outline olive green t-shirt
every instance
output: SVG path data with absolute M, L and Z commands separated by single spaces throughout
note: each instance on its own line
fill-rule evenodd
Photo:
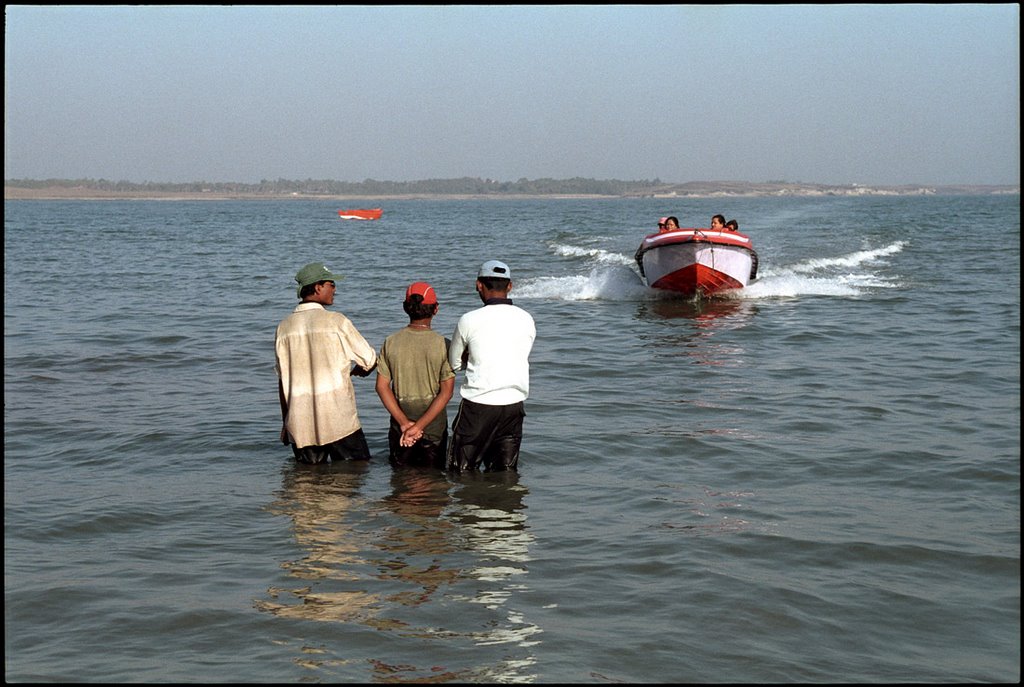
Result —
M 414 329 L 406 327 L 387 337 L 381 349 L 377 369 L 379 375 L 390 380 L 390 385 L 403 411 L 409 419 L 415 421 L 424 413 L 439 391 L 440 382 L 456 376 L 448 361 L 449 340 L 431 329 Z M 447 413 L 443 410 L 424 430 L 425 436 L 435 442 L 440 440 L 447 427 Z

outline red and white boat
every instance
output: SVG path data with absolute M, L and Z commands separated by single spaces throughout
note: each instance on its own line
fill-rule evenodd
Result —
M 641 275 L 649 287 L 678 292 L 687 296 L 709 296 L 725 290 L 744 288 L 756 278 L 758 259 L 749 236 L 735 231 L 715 231 L 697 228 L 681 228 L 665 232 L 652 234 L 644 238 L 635 256 Z
M 383 211 L 381 208 L 374 208 L 372 209 L 360 209 L 338 210 L 338 214 L 341 219 L 372 220 L 380 219 Z

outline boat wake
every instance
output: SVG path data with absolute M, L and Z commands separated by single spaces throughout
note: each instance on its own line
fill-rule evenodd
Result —
M 901 252 L 906 245 L 904 241 L 899 241 L 879 249 L 857 251 L 848 255 L 832 258 L 812 259 L 795 265 L 790 268 L 794 272 L 802 273 L 826 270 L 833 268 L 854 268 L 865 264 L 877 262 L 882 258 Z
M 599 264 L 632 266 L 636 261 L 630 256 L 597 248 L 586 248 L 559 244 L 555 244 L 551 246 L 555 255 L 564 257 L 588 259 Z
M 583 300 L 637 301 L 656 300 L 661 297 L 660 293 L 650 289 L 644 284 L 635 270 L 623 265 L 614 265 L 594 268 L 586 275 L 580 275 L 557 277 L 541 277 L 525 280 L 515 285 L 515 292 L 518 297 L 574 301 Z
M 865 295 L 875 289 L 899 288 L 901 284 L 896 278 L 885 273 L 888 262 L 884 259 L 902 252 L 907 243 L 898 241 L 881 248 L 863 250 L 831 258 L 813 258 L 791 265 L 777 267 L 763 266 L 758 280 L 744 289 L 743 298 L 761 298 L 788 297 L 804 295 L 847 296 L 855 297 Z
M 903 240 L 879 248 L 870 248 L 843 255 L 808 259 L 790 265 L 772 266 L 769 261 L 762 259 L 757 280 L 741 290 L 723 293 L 715 297 L 748 300 L 803 296 L 859 297 L 878 289 L 900 288 L 901 284 L 896 276 L 888 274 L 888 258 L 900 253 L 908 245 Z M 540 277 L 525 280 L 516 284 L 516 295 L 525 298 L 564 300 L 653 301 L 679 299 L 678 294 L 647 288 L 636 269 L 633 256 L 603 249 L 553 243 L 550 248 L 555 256 L 568 259 L 570 265 L 589 270 L 572 275 Z

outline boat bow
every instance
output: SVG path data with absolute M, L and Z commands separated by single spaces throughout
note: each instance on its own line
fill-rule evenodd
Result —
M 743 288 L 756 278 L 757 256 L 749 236 L 734 231 L 713 231 L 709 229 L 686 228 L 650 235 L 644 238 L 635 256 L 641 275 L 649 287 L 678 292 L 687 295 L 711 295 L 725 290 Z

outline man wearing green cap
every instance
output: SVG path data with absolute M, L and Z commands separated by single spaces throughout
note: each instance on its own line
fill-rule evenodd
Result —
M 343 314 L 326 310 L 334 301 L 336 284 L 343 276 L 331 272 L 323 263 L 309 263 L 295 276 L 301 301 L 292 313 L 279 324 L 275 338 L 276 365 L 283 422 L 281 442 L 291 444 L 296 460 L 306 463 L 322 463 L 328 460 L 369 460 L 371 456 L 357 413 L 351 374 L 366 377 L 378 363 L 375 350 Z

